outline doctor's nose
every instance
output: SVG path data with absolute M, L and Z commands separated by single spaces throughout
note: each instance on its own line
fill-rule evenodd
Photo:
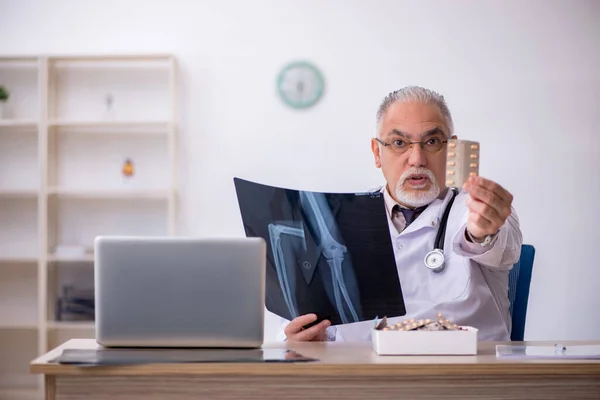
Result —
M 409 156 L 408 161 L 409 165 L 417 167 L 426 165 L 426 161 L 425 152 L 422 148 L 419 143 L 414 143 L 409 150 Z

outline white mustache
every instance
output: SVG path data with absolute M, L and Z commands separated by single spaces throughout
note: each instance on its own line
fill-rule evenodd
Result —
M 402 185 L 411 175 L 423 175 L 427 176 L 432 183 L 435 179 L 433 172 L 426 168 L 422 167 L 413 167 L 403 172 L 399 180 L 399 181 Z

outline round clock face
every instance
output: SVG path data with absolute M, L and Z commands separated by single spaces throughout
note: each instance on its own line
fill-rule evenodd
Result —
M 283 101 L 291 107 L 299 109 L 310 107 L 317 103 L 322 96 L 324 87 L 324 80 L 320 71 L 312 64 L 305 62 L 294 62 L 284 67 L 280 73 L 277 80 L 277 86 L 278 92 Z

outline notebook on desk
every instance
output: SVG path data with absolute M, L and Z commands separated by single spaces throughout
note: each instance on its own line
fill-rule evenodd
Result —
M 565 345 L 559 343 L 552 345 L 520 345 L 522 344 L 500 345 L 496 345 L 496 355 L 498 358 L 519 359 L 600 359 L 600 345 L 572 344 Z

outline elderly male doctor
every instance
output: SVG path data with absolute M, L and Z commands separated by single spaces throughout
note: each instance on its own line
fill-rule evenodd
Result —
M 446 317 L 459 324 L 478 327 L 480 340 L 510 340 L 511 321 L 509 311 L 508 288 L 508 274 L 511 267 L 519 258 L 522 241 L 518 218 L 511 204 L 513 196 L 497 183 L 481 177 L 471 177 L 456 197 L 450 211 L 444 241 L 445 269 L 437 274 L 425 266 L 424 257 L 433 247 L 441 218 L 453 192 L 445 186 L 446 154 L 447 139 L 454 138 L 452 117 L 443 97 L 435 92 L 419 87 L 406 87 L 390 94 L 384 99 L 377 113 L 377 136 L 370 141 L 376 167 L 381 168 L 387 184 L 382 188 L 389 220 L 390 232 L 407 312 L 405 316 L 390 319 L 391 323 L 406 319 L 435 318 L 437 312 L 442 312 Z M 301 328 L 317 319 L 313 313 L 296 318 L 284 324 L 283 334 L 288 341 L 321 341 L 328 340 L 361 341 L 370 340 L 371 321 L 333 326 L 327 320 L 306 329 Z

